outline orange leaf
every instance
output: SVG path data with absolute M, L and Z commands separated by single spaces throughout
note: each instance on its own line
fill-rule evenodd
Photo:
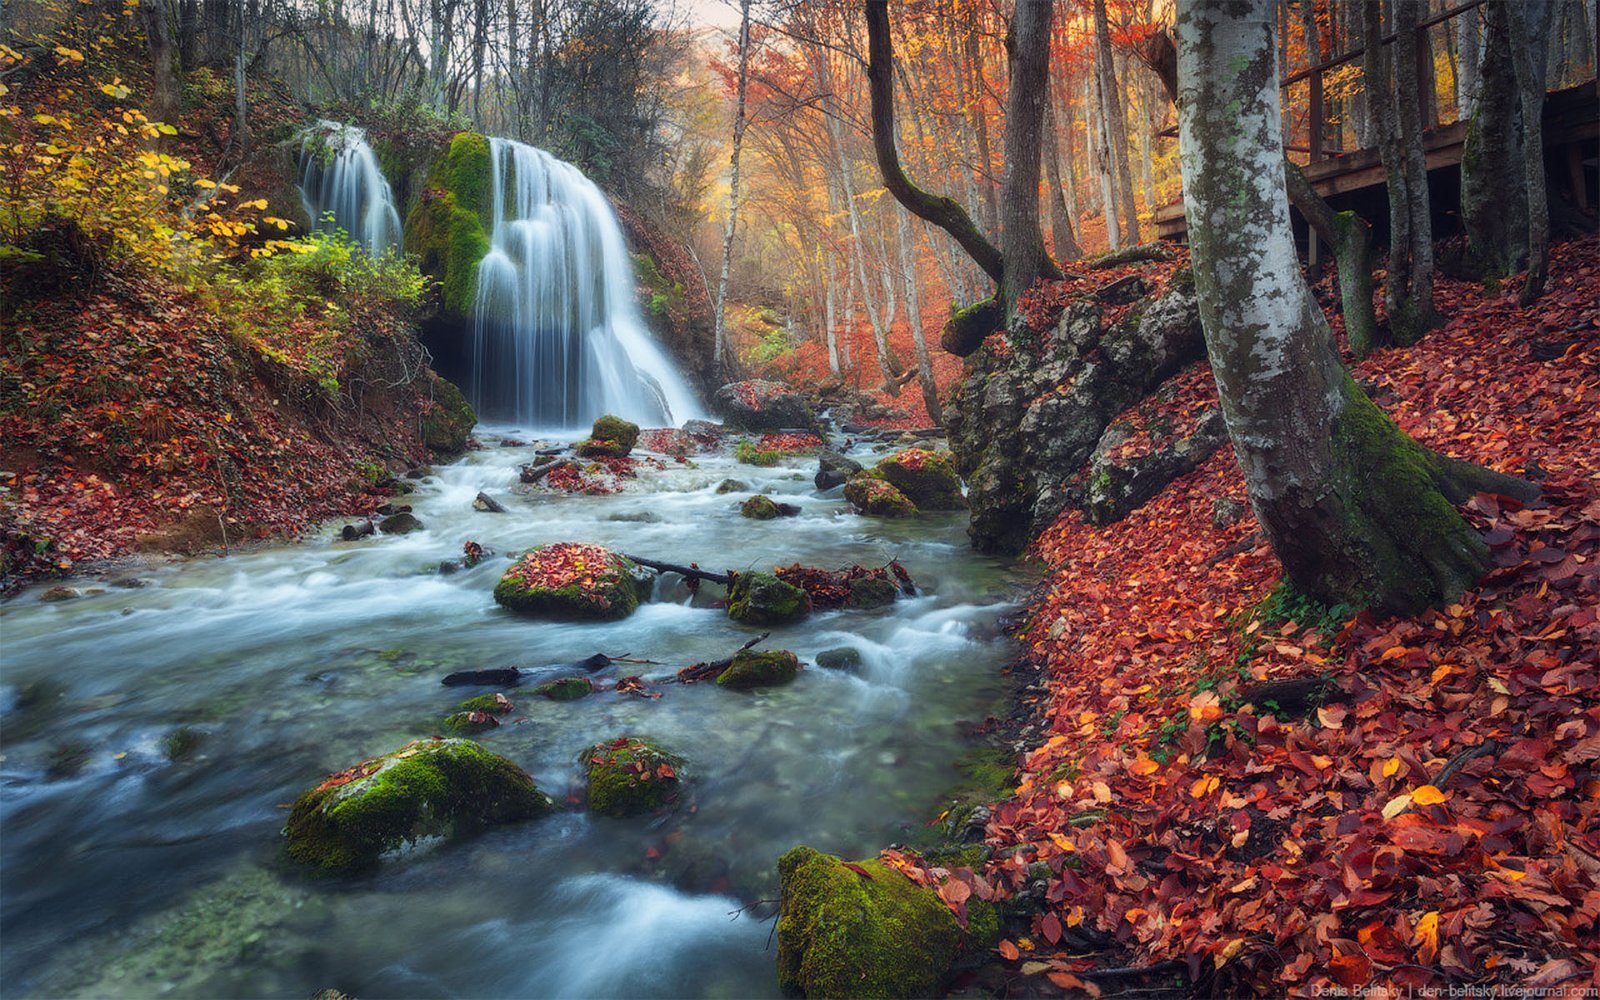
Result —
M 1000 955 L 1007 960 L 1014 961 L 1020 957 L 1020 952 L 1017 946 L 1008 939 L 1002 939 L 998 944 L 997 949 Z
M 1441 803 L 1447 800 L 1448 794 L 1430 784 L 1424 784 L 1415 789 L 1412 793 L 1412 801 L 1419 805 L 1427 806 Z

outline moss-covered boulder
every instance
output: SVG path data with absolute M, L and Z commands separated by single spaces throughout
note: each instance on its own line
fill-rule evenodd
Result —
M 893 604 L 899 596 L 899 587 L 885 576 L 863 576 L 851 580 L 849 594 L 846 600 L 846 607 L 860 609 L 871 609 Z
M 597 419 L 592 426 L 590 437 L 574 446 L 577 452 L 582 457 L 627 457 L 636 445 L 641 432 L 638 425 L 611 415 L 606 415 Z
M 966 501 L 961 491 L 961 482 L 951 458 L 948 454 L 913 447 L 905 449 L 881 460 L 872 472 L 874 476 L 887 482 L 896 488 L 921 510 L 952 510 L 965 509 Z
M 773 574 L 750 572 L 738 575 L 729 591 L 728 615 L 734 620 L 753 625 L 778 625 L 800 620 L 810 614 L 812 607 L 809 595 L 801 588 L 782 581 Z
M 297 799 L 285 828 L 289 855 L 304 863 L 332 871 L 373 865 L 383 853 L 424 837 L 462 835 L 482 827 L 534 818 L 553 810 L 554 804 L 519 767 L 468 739 L 433 739 L 412 742 L 394 753 L 368 760 L 332 776 Z
M 649 591 L 651 574 L 630 560 L 599 546 L 574 543 L 557 543 L 533 548 L 507 570 L 493 591 L 497 603 L 519 614 L 565 620 L 615 620 L 631 614 Z
M 844 487 L 844 496 L 863 515 L 883 517 L 910 517 L 918 514 L 918 508 L 905 494 L 884 480 L 876 478 L 870 473 L 861 473 L 852 478 Z
M 476 294 L 478 265 L 490 248 L 489 230 L 492 226 L 492 169 L 489 139 L 477 133 L 462 132 L 454 136 L 447 152 L 438 159 L 405 223 L 405 244 L 407 251 L 419 255 L 421 270 L 439 280 L 441 308 L 447 317 L 462 318 L 470 314 Z
M 502 693 L 478 696 L 461 702 L 455 712 L 446 717 L 444 721 L 446 728 L 459 733 L 477 733 L 500 726 L 500 717 L 511 712 L 515 704 Z
M 740 507 L 741 516 L 752 519 L 769 520 L 779 517 L 781 512 L 778 504 L 769 497 L 764 495 L 757 495 L 751 497 L 743 502 Z
M 917 885 L 898 870 L 876 858 L 850 863 L 806 847 L 795 847 L 779 859 L 780 906 L 777 930 L 779 985 L 785 992 L 808 997 L 851 998 L 927 997 L 939 995 L 940 981 L 971 940 L 976 946 L 999 926 L 992 907 L 981 903 L 981 915 L 968 899 L 969 928 L 965 930 L 933 889 Z
M 715 491 L 718 495 L 730 493 L 747 491 L 750 487 L 746 482 L 735 479 L 725 479 L 718 484 Z
M 777 686 L 790 683 L 795 679 L 800 665 L 797 657 L 791 652 L 783 650 L 760 651 L 742 650 L 733 657 L 732 663 L 716 678 L 716 684 L 722 687 L 740 690 L 762 687 Z
M 534 689 L 534 693 L 554 701 L 572 701 L 586 697 L 594 692 L 594 684 L 586 677 L 565 677 L 542 684 Z
M 460 390 L 453 383 L 433 374 L 428 382 L 429 402 L 423 414 L 422 425 L 424 442 L 428 448 L 437 453 L 452 455 L 465 451 L 471 433 L 477 422 L 477 415 Z
M 585 755 L 588 783 L 588 803 L 591 810 L 600 814 L 622 817 L 655 811 L 675 801 L 681 792 L 682 780 L 678 772 L 683 765 L 683 759 L 645 739 L 634 737 L 623 737 L 615 740 L 595 744 Z
M 817 666 L 827 669 L 851 672 L 859 671 L 863 665 L 862 653 L 854 647 L 838 647 L 819 652 L 814 659 Z

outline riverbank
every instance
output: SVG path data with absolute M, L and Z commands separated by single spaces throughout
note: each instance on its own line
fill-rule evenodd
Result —
M 1048 672 L 1049 699 L 1037 706 L 1051 733 L 1026 756 L 1016 796 L 997 807 L 988 830 L 990 877 L 1021 894 L 1046 866 L 1040 912 L 1027 936 L 1001 944 L 1018 989 L 1034 992 L 1189 983 L 1202 994 L 1498 982 L 1548 986 L 1575 980 L 1599 958 L 1586 931 L 1600 914 L 1600 711 L 1595 708 L 1600 640 L 1600 317 L 1600 242 L 1590 237 L 1556 247 L 1547 297 L 1523 313 L 1514 293 L 1442 281 L 1439 301 L 1451 320 L 1412 349 L 1381 351 L 1354 369 L 1375 399 L 1411 434 L 1435 449 L 1539 482 L 1544 497 L 1528 507 L 1480 496 L 1465 511 L 1494 547 L 1496 569 L 1458 602 L 1415 618 L 1384 621 L 1312 605 L 1276 587 L 1277 565 L 1251 519 L 1235 457 L 1225 448 L 1124 520 L 1099 528 L 1067 513 L 1035 543 L 1050 572 L 1022 639 Z M 1216 396 L 1202 364 L 1139 421 L 1177 437 Z

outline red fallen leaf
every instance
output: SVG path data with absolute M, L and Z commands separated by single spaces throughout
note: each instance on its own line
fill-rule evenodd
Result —
M 1047 912 L 1040 922 L 1040 931 L 1047 940 L 1053 945 L 1059 943 L 1064 932 L 1059 919 L 1054 912 Z
M 852 862 L 842 862 L 843 866 L 869 881 L 874 880 L 872 874 L 866 869 L 860 865 Z
M 656 769 L 657 776 L 663 779 L 676 779 L 676 773 L 669 763 L 662 762 Z
M 662 851 L 653 845 L 646 850 L 645 854 L 646 860 L 656 860 L 662 857 Z
M 1015 961 L 1020 958 L 1020 952 L 1016 944 L 1008 939 L 1002 939 L 997 946 L 997 950 L 1002 957 L 1010 961 Z
M 940 884 L 937 891 L 941 898 L 948 904 L 952 906 L 957 906 L 965 902 L 972 894 L 970 886 L 959 880 L 952 878 Z

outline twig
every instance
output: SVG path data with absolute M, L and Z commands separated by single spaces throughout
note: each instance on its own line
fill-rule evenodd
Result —
M 1432 783 L 1441 790 L 1445 789 L 1450 781 L 1463 766 L 1479 757 L 1499 752 L 1499 745 L 1496 740 L 1490 739 L 1479 745 L 1463 750 L 1452 757 L 1441 769 Z
M 694 567 L 679 565 L 631 555 L 624 555 L 628 560 L 658 571 L 675 573 L 691 579 L 706 580 L 726 586 L 732 586 L 735 574 L 730 573 L 724 574 L 705 571 Z

